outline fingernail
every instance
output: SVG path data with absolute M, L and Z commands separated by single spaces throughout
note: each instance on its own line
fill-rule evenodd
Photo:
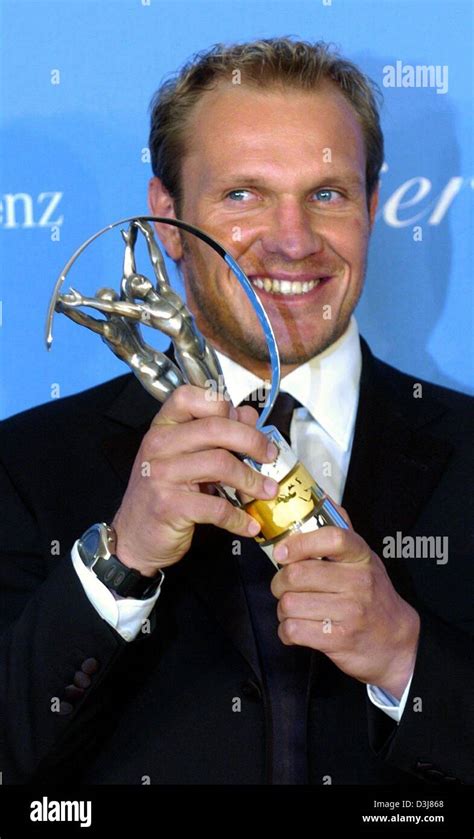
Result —
M 236 408 L 234 406 L 230 405 L 229 412 L 229 418 L 233 420 L 237 420 L 238 416 L 238 412 Z
M 274 480 L 270 478 L 266 478 L 264 481 L 264 489 L 267 496 L 272 497 L 276 494 L 279 488 L 279 484 Z
M 283 544 L 278 544 L 275 548 L 273 552 L 273 558 L 278 562 L 283 561 L 287 558 L 288 554 L 288 550 L 287 546 Z
M 256 536 L 259 532 L 261 528 L 259 523 L 254 519 L 252 519 L 249 524 L 248 527 L 248 532 L 249 532 L 251 536 Z
M 278 449 L 276 445 L 272 442 L 268 444 L 266 454 L 267 454 L 267 458 L 272 461 L 275 460 L 278 454 Z

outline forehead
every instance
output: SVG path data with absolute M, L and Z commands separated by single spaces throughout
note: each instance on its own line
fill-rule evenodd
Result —
M 308 91 L 286 87 L 257 89 L 243 81 L 240 86 L 222 82 L 215 90 L 205 92 L 191 113 L 186 129 L 186 147 L 184 167 L 198 165 L 209 171 L 217 171 L 232 165 L 232 169 L 241 168 L 241 164 L 287 169 L 295 166 L 301 170 L 306 166 L 327 162 L 329 149 L 333 168 L 339 165 L 365 171 L 365 149 L 362 130 L 356 111 L 334 83 L 324 81 L 316 90 Z

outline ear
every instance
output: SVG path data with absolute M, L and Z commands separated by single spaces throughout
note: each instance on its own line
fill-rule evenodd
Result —
M 174 207 L 174 202 L 169 192 L 158 177 L 152 177 L 149 183 L 148 196 L 148 203 L 152 215 L 170 218 L 176 218 Z M 155 223 L 155 228 L 159 238 L 163 245 L 169 257 L 175 261 L 179 261 L 183 255 L 183 251 L 179 229 L 170 225 L 165 224 Z
M 371 196 L 369 204 L 369 208 L 370 230 L 372 231 L 373 226 L 375 221 L 376 212 L 378 207 L 379 199 L 379 185 L 377 184 Z

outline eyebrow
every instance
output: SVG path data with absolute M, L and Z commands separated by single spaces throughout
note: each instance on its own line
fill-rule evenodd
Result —
M 331 172 L 328 166 L 328 171 L 323 173 L 318 177 L 314 177 L 314 184 L 327 184 L 356 186 L 357 187 L 365 186 L 365 178 L 350 171 L 345 171 Z M 263 183 L 265 176 L 259 176 L 242 173 L 237 172 L 223 175 L 222 177 L 216 179 L 216 186 L 229 186 L 232 184 L 238 184 L 244 186 L 257 186 Z

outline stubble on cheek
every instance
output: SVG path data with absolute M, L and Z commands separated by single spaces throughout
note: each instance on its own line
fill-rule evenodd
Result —
M 216 344 L 217 348 L 226 351 L 230 346 L 241 350 L 248 342 L 248 329 L 243 327 L 242 322 L 248 323 L 254 317 L 255 321 L 253 332 L 258 334 L 259 327 L 257 318 L 250 303 L 240 288 L 238 281 L 217 254 L 209 254 L 207 260 L 203 251 L 207 246 L 203 245 L 196 250 L 184 239 L 183 246 L 184 257 L 180 266 L 184 279 L 188 305 L 200 330 L 208 339 Z M 229 287 L 232 282 L 235 288 Z M 222 266 L 217 263 L 222 261 Z

